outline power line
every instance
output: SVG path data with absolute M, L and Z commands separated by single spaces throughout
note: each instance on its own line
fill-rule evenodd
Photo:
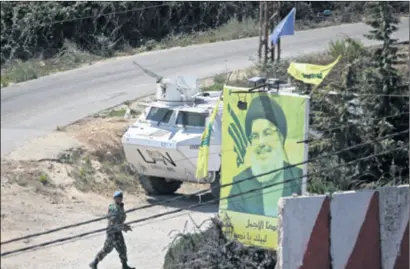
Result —
M 364 145 L 378 141 L 401 134 L 408 132 L 408 130 L 404 131 L 382 137 L 372 141 L 363 143 L 349 147 L 343 149 L 338 151 L 323 155 L 313 159 L 306 161 L 286 166 L 269 172 L 261 175 L 260 176 L 286 169 L 294 167 L 311 162 L 324 158 L 338 154 L 345 151 L 360 147 Z M 77 223 L 42 232 L 25 236 L 23 237 L 13 239 L 0 243 L 3 245 L 9 243 L 26 239 L 55 232 L 62 230 L 87 224 L 98 221 L 108 218 L 108 216 L 102 217 L 79 223 Z M 148 208 L 169 203 L 178 200 L 193 196 L 199 195 L 207 192 L 215 187 L 204 190 L 190 194 L 184 197 L 176 197 L 162 201 L 158 203 L 138 207 L 124 211 L 127 213 Z M 232 185 L 240 183 L 248 179 L 245 178 L 234 183 L 234 182 L 226 184 L 220 186 L 221 189 Z
M 108 216 L 105 216 L 101 217 L 82 222 L 72 224 L 64 226 L 42 232 L 32 234 L 25 236 L 12 239 L 2 242 L 1 241 L 1 245 L 5 245 L 10 243 L 27 239 L 56 232 L 67 229 L 85 225 L 88 224 L 96 222 L 109 218 Z M 155 206 L 159 206 L 163 204 L 164 203 L 168 203 L 185 198 L 187 198 L 186 196 L 184 197 L 176 197 L 162 201 L 157 204 L 151 204 L 138 207 L 130 209 L 125 211 L 125 213 L 128 213 L 141 210 L 150 208 Z M 207 189 L 188 195 L 189 196 L 200 195 L 209 191 L 209 189 Z
M 355 94 L 353 98 L 352 96 L 352 99 L 366 96 L 383 97 L 392 97 L 409 98 L 410 96 L 405 94 Z M 315 103 L 321 103 L 325 97 L 332 97 L 337 95 L 326 95 L 326 94 L 319 100 L 313 100 L 310 102 Z
M 369 117 L 364 119 L 365 120 L 380 120 L 390 118 L 398 117 L 404 115 L 409 114 L 409 112 L 405 112 L 403 113 L 395 114 L 382 117 L 378 118 Z M 323 132 L 340 129 L 347 126 L 357 124 L 359 123 L 346 123 L 348 124 L 343 124 L 336 126 L 336 127 L 321 131 L 318 132 Z M 227 150 L 222 150 L 219 152 L 213 153 L 209 153 L 209 155 L 218 155 L 222 153 L 228 152 L 232 152 L 233 150 L 234 149 L 231 149 Z M 197 158 L 197 156 L 193 156 L 195 157 L 186 157 L 179 159 L 173 160 L 176 162 Z M 303 143 L 306 141 L 310 141 L 309 139 L 307 140 L 298 141 L 295 143 Z M 314 128 L 318 126 L 319 125 L 311 125 L 310 128 Z M 316 138 L 318 139 L 313 139 L 315 140 L 319 140 L 322 138 Z M 360 120 L 360 118 L 356 119 L 353 120 Z M 302 134 L 304 135 L 308 134 L 306 133 Z M 291 138 L 293 137 L 288 137 L 288 139 Z
M 410 95 L 406 94 L 381 94 L 373 93 L 375 94 L 369 93 L 370 94 L 356 93 L 347 93 L 327 92 L 323 90 L 319 92 L 324 92 L 324 95 L 320 97 L 322 97 L 322 99 L 315 101 L 311 101 L 314 102 L 321 102 L 323 98 L 328 97 L 335 97 L 340 96 L 345 97 L 346 95 L 350 97 L 358 97 L 367 96 L 386 97 L 405 97 L 409 98 L 410 96 Z
M 167 220 L 180 216 L 188 215 L 191 213 L 189 212 L 185 212 L 176 216 L 172 216 L 168 218 L 164 218 L 159 220 L 154 220 L 156 221 L 141 224 L 134 227 L 140 227 L 151 224 L 157 222 L 165 220 Z M 277 189 L 266 192 L 266 194 L 268 194 L 284 190 L 285 189 L 291 189 L 294 187 L 292 186 L 284 186 L 286 187 L 277 188 Z M 259 196 L 259 194 L 257 194 L 252 196 L 246 197 L 243 199 L 246 200 Z M 233 201 L 234 204 L 238 203 L 238 201 Z M 200 201 L 199 204 L 201 203 Z
M 192 212 L 183 212 L 183 213 L 176 215 L 172 215 L 168 217 L 159 219 L 155 219 L 149 222 L 148 221 L 134 226 L 135 227 L 140 227 L 157 223 L 179 217 L 192 214 L 190 213 Z M 285 186 L 287 187 L 279 188 L 266 192 L 266 194 L 268 194 L 284 190 L 285 189 L 290 189 L 293 187 L 291 186 Z M 244 200 L 246 200 L 259 196 L 258 193 L 257 195 L 249 196 L 250 197 L 245 197 Z M 78 239 L 74 239 L 70 242 L 74 242 L 78 240 L 85 239 L 85 238 L 76 238 Z M 86 238 L 93 238 L 93 237 L 98 236 L 98 234 L 95 234 Z M 52 246 L 58 246 L 64 244 L 64 242 L 61 242 L 61 244 L 56 243 L 56 244 Z M 237 201 L 233 201 L 234 204 L 238 203 Z M 32 250 L 31 251 L 35 251 L 35 249 L 30 249 Z M 49 246 L 44 246 L 44 248 L 47 247 Z M 30 251 L 30 250 L 26 250 L 29 251 Z
M 402 97 L 409 98 L 410 96 L 410 95 L 400 94 L 371 94 L 373 93 L 368 94 L 364 94 L 350 93 L 350 96 L 349 96 L 350 98 L 352 94 L 355 97 L 353 98 L 358 98 L 367 96 L 382 97 L 397 97 L 404 98 Z M 319 103 L 323 101 L 326 97 L 339 96 L 344 96 L 349 93 L 341 94 L 336 93 L 331 91 L 325 91 L 323 90 L 319 92 L 323 92 L 325 93 L 321 96 L 320 97 L 319 95 L 320 99 L 314 102 Z
M 185 212 L 176 216 L 172 216 L 168 218 L 165 218 L 160 220 L 156 220 L 152 222 L 146 223 L 140 225 L 134 227 L 139 227 L 147 225 L 153 223 L 157 222 L 174 218 L 178 216 L 188 215 L 191 213 L 189 212 Z M 284 187 L 283 187 L 268 191 L 268 192 L 265 193 L 268 194 L 284 190 L 285 189 L 291 189 L 294 187 L 292 186 L 286 186 Z M 246 197 L 242 200 L 246 200 L 259 196 L 259 194 L 257 194 L 252 196 Z M 233 201 L 231 202 L 235 204 L 239 202 L 237 201 Z M 201 202 L 197 202 L 200 204 L 201 204 Z
M 404 131 L 391 134 L 375 139 L 372 141 L 366 142 L 348 147 L 342 149 L 338 151 L 332 152 L 315 158 L 298 163 L 282 167 L 268 172 L 257 176 L 262 176 L 277 172 L 283 170 L 291 168 L 312 162 L 338 154 L 356 148 L 372 143 L 403 134 L 408 132 L 410 130 L 408 129 Z M 14 242 L 55 232 L 71 228 L 76 227 L 95 222 L 109 218 L 109 216 L 105 216 L 86 221 L 69 225 L 64 226 L 46 231 L 33 234 L 17 238 L 11 239 L 1 243 L 3 245 Z M 214 188 L 218 188 L 216 186 L 194 193 L 193 193 L 183 197 L 176 197 L 162 201 L 158 203 L 154 204 L 146 205 L 130 209 L 125 211 L 125 213 L 128 213 L 144 209 L 150 208 L 155 206 L 162 205 L 178 200 L 185 199 L 185 198 L 203 194 Z M 220 185 L 220 189 L 240 183 L 249 179 L 245 178 L 234 182 Z
M 410 114 L 409 112 L 403 112 L 405 113 L 401 113 L 387 116 L 376 118 L 371 117 L 363 119 L 354 119 L 357 120 L 362 120 L 360 121 L 367 120 L 372 120 L 376 121 L 391 118 L 393 118 L 405 115 Z M 322 131 L 323 132 L 327 132 L 337 130 L 347 126 L 354 125 L 363 125 L 361 124 L 356 122 L 352 122 L 350 123 L 344 124 L 333 128 L 329 128 Z M 311 139 L 300 141 L 295 142 L 297 143 L 308 143 L 314 141 L 320 140 L 323 138 L 317 138 L 315 139 Z M 313 128 L 318 126 L 320 125 L 311 125 L 308 127 Z
M 365 96 L 369 96 L 386 97 L 404 97 L 409 98 L 410 96 L 410 95 L 400 94 L 356 94 L 354 95 L 358 97 Z
M 294 164 L 284 167 L 276 169 L 274 172 L 298 166 L 324 158 L 338 154 L 342 152 L 350 150 L 364 145 L 382 140 L 402 134 L 407 133 L 408 130 L 400 132 L 387 135 L 369 142 L 366 142 L 345 148 L 341 150 L 320 156 L 309 160 Z M 17 238 L 11 239 L 1 243 L 3 245 L 14 242 L 51 233 L 67 229 L 84 225 L 106 219 L 109 217 L 105 216 L 86 221 L 60 227 L 46 231 L 33 234 Z M 137 211 L 172 202 L 177 200 L 184 199 L 188 197 L 200 195 L 205 193 L 214 188 L 210 188 L 194 193 L 190 194 L 184 197 L 176 197 L 162 201 L 157 204 L 144 205 L 144 206 L 133 208 L 124 212 L 127 213 Z M 237 182 L 221 185 L 220 188 L 222 188 L 242 182 L 247 179 L 243 179 Z
M 102 220 L 106 219 L 108 216 L 104 216 L 86 221 L 60 227 L 42 232 L 36 233 L 29 235 L 8 240 L 0 243 L 3 245 L 10 243 L 27 239 L 63 230 L 88 224 Z M 190 194 L 184 197 L 176 197 L 154 204 L 147 205 L 127 210 L 126 213 L 145 209 L 161 205 L 192 196 L 200 195 L 208 192 L 208 191 L 213 188 L 207 189 L 194 193 Z M 280 170 L 289 168 L 304 164 L 310 162 L 333 155 L 358 147 L 362 146 L 371 142 L 366 142 L 361 144 L 360 144 L 349 147 L 336 152 L 321 156 L 321 157 L 313 159 L 303 162 L 291 165 L 291 166 L 281 168 L 276 170 L 275 172 Z M 384 140 L 383 139 L 405 133 L 408 131 L 404 131 L 402 132 L 393 134 L 382 137 L 374 141 Z M 400 114 L 388 116 L 382 118 L 394 117 L 399 116 L 403 114 L 408 114 L 408 112 Z M 221 185 L 220 188 L 232 185 L 237 183 L 233 183 L 231 184 Z M 184 158 L 175 161 L 187 160 L 185 159 L 197 158 L 195 157 L 190 157 L 188 158 Z M 340 126 L 335 128 L 341 128 Z M 303 140 L 298 142 L 304 142 Z M 239 183 L 243 181 L 239 181 Z
M 361 115 L 356 115 L 359 117 L 356 119 L 349 119 L 351 120 L 380 120 L 386 118 L 391 118 L 398 117 L 404 115 L 409 114 L 409 112 L 402 112 L 404 113 L 393 114 L 376 118 L 374 117 L 366 117 L 363 119 L 363 114 Z M 337 116 L 330 116 L 332 117 L 326 116 L 321 117 L 320 113 L 326 113 L 323 111 L 312 111 L 310 114 L 310 116 L 323 118 L 332 119 L 337 119 L 341 118 Z M 353 123 L 350 123 L 338 125 L 335 127 L 333 128 L 337 128 L 342 127 L 346 125 L 357 124 L 352 122 Z M 314 128 L 318 126 L 318 124 L 313 124 L 308 126 L 311 128 Z
M 168 215 L 174 214 L 186 210 L 201 207 L 207 204 L 231 198 L 237 197 L 260 190 L 266 189 L 275 186 L 280 185 L 294 181 L 302 178 L 321 173 L 327 171 L 333 170 L 337 168 L 347 166 L 365 160 L 375 157 L 387 154 L 399 150 L 401 150 L 409 146 L 407 143 L 406 145 L 385 151 L 362 158 L 357 159 L 344 164 L 320 170 L 313 173 L 304 175 L 286 180 L 278 183 L 274 183 L 258 188 L 250 190 L 249 191 L 227 196 L 222 198 L 210 200 L 203 203 L 199 203 L 195 204 L 183 209 L 178 209 L 158 214 L 128 222 L 123 224 L 128 225 L 138 223 Z M 31 246 L 18 249 L 1 253 L 1 256 L 7 256 L 13 254 L 30 250 L 35 248 L 42 247 L 57 243 L 63 242 L 93 234 L 101 232 L 106 231 L 114 228 L 103 228 L 95 230 L 68 237 L 58 239 Z M 247 180 L 274 173 L 273 170 L 269 172 L 247 178 Z

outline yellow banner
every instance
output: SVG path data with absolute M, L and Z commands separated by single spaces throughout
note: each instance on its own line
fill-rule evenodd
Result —
M 322 66 L 324 65 L 317 65 L 302 63 L 298 63 L 292 62 L 289 67 L 287 71 L 291 76 L 298 80 L 302 81 L 307 84 L 311 84 L 318 85 L 323 81 L 328 74 L 337 63 L 341 56 L 339 56 L 335 61 L 328 65 Z
M 260 216 L 256 215 L 240 213 L 231 211 L 221 210 L 220 211 L 221 218 L 223 222 L 232 224 L 234 228 L 233 235 L 235 239 L 246 245 L 251 246 L 258 246 L 263 248 L 276 249 L 278 240 L 277 235 L 277 218 L 268 218 L 264 216 Z M 226 228 L 225 231 L 229 231 Z
M 307 164 L 286 169 L 282 167 L 307 160 L 307 144 L 297 142 L 307 139 L 308 129 L 309 97 L 294 94 L 276 93 L 234 93 L 239 90 L 244 91 L 249 89 L 225 86 L 223 102 L 222 141 L 221 149 L 222 157 L 221 185 L 233 184 L 221 189 L 219 211 L 223 221 L 229 221 L 233 228 L 233 236 L 243 243 L 276 250 L 277 244 L 277 204 L 280 197 L 290 196 L 294 193 L 301 194 L 306 191 L 306 178 L 302 179 L 307 170 Z
M 207 177 L 208 173 L 209 151 L 209 147 L 212 129 L 213 123 L 216 117 L 220 102 L 221 98 L 220 100 L 219 98 L 214 109 L 207 126 L 204 131 L 201 137 L 201 142 L 198 154 L 197 165 L 196 174 L 196 178 L 203 178 Z

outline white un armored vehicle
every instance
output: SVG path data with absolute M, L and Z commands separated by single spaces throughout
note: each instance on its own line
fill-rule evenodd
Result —
M 221 167 L 221 156 L 220 151 L 221 137 L 222 101 L 220 104 L 211 135 L 209 150 L 208 176 L 204 178 L 195 178 L 198 152 L 201 141 L 201 137 L 218 100 L 221 95 L 222 91 L 200 91 L 196 78 L 183 76 L 172 78 L 161 77 L 144 68 L 139 66 L 145 73 L 157 79 L 157 88 L 155 102 L 143 104 L 147 107 L 134 124 L 130 126 L 122 138 L 122 143 L 127 161 L 132 165 L 139 175 L 139 179 L 142 186 L 148 194 L 172 194 L 180 187 L 183 182 L 191 182 L 211 184 L 213 196 L 219 197 L 219 182 Z M 265 80 L 262 78 L 252 78 L 251 82 L 257 83 Z

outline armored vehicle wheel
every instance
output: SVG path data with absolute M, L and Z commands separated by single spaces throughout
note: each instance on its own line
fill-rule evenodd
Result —
M 214 200 L 215 199 L 219 199 L 220 197 L 220 173 L 217 173 L 216 176 L 215 180 L 211 183 L 211 192 Z M 213 203 L 217 203 L 220 201 L 216 201 Z
M 153 194 L 151 195 L 160 194 L 171 194 L 178 190 L 182 183 L 181 181 L 167 181 L 163 178 L 158 177 L 140 176 L 139 179 L 142 186 L 147 194 Z

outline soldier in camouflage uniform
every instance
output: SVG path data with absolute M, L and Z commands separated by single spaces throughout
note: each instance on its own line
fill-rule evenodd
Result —
M 98 253 L 93 261 L 89 266 L 93 269 L 97 269 L 97 264 L 104 259 L 105 256 L 109 253 L 115 248 L 119 255 L 122 265 L 122 269 L 136 269 L 127 265 L 127 250 L 122 232 L 131 231 L 130 225 L 124 224 L 126 217 L 126 215 L 124 211 L 123 196 L 122 192 L 118 191 L 114 193 L 114 203 L 109 205 L 108 214 L 109 215 L 108 222 L 107 236 L 102 250 Z

